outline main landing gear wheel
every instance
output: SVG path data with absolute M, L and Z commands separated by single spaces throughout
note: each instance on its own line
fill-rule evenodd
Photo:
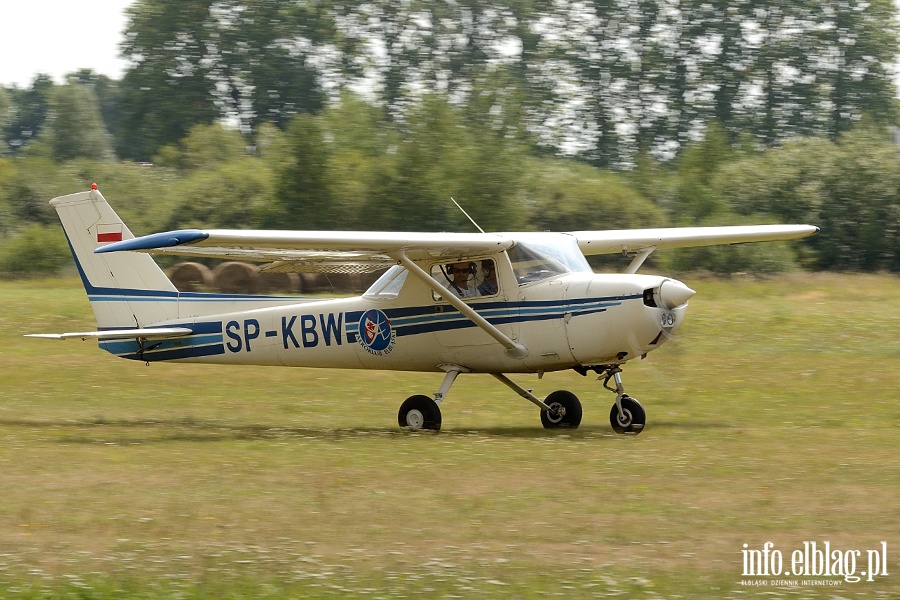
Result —
M 622 411 L 621 415 L 617 403 L 613 403 L 610 414 L 610 422 L 612 427 L 616 433 L 637 435 L 642 431 L 646 422 L 646 414 L 641 404 L 636 400 L 627 395 L 622 395 L 620 400 Z
M 548 411 L 542 410 L 540 416 L 543 426 L 548 429 L 557 428 L 578 428 L 582 419 L 582 409 L 580 401 L 573 393 L 563 390 L 559 390 L 548 395 L 544 402 L 552 410 Z
M 441 424 L 441 414 L 438 404 L 431 398 L 424 395 L 413 395 L 404 401 L 399 410 L 398 415 L 398 423 L 401 428 L 408 428 L 414 430 L 425 429 L 436 430 L 440 430 Z

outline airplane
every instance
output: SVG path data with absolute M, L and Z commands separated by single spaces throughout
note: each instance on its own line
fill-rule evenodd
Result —
M 98 325 L 95 331 L 29 335 L 38 338 L 97 340 L 99 347 L 121 358 L 143 361 L 393 370 L 443 373 L 443 379 L 434 394 L 415 394 L 402 402 L 396 419 L 400 428 L 439 430 L 442 423 L 441 405 L 459 374 L 489 374 L 539 408 L 543 428 L 578 428 L 583 414 L 580 400 L 571 391 L 557 390 L 541 399 L 508 376 L 570 370 L 584 376 L 593 371 L 615 397 L 610 412 L 610 424 L 617 434 L 641 434 L 647 421 L 643 405 L 625 392 L 621 367 L 664 345 L 681 325 L 694 290 L 674 278 L 636 273 L 650 254 L 659 249 L 798 239 L 818 233 L 818 227 L 807 225 L 769 225 L 560 232 L 475 233 L 433 232 L 426 233 L 201 229 L 185 229 L 135 237 L 93 184 L 90 190 L 51 199 L 58 214 Z M 263 272 L 384 272 L 363 294 L 351 298 L 324 299 L 290 296 L 180 292 L 175 287 L 150 254 L 213 258 L 262 262 Z M 620 253 L 633 259 L 622 274 L 595 274 L 585 256 Z

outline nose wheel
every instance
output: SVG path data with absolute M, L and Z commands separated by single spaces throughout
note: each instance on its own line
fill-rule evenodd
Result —
M 617 394 L 615 402 L 610 410 L 610 422 L 614 431 L 619 434 L 626 434 L 637 435 L 643 431 L 646 421 L 646 414 L 641 404 L 635 399 L 625 393 L 621 375 L 621 368 L 617 365 L 610 365 L 605 370 L 606 376 L 603 384 L 604 388 Z M 615 389 L 609 386 L 610 378 L 615 380 Z
M 616 394 L 616 400 L 610 410 L 610 423 L 615 433 L 637 435 L 643 431 L 646 421 L 646 414 L 641 404 L 635 399 L 626 394 L 621 376 L 621 368 L 619 364 L 602 364 L 604 365 L 582 366 L 575 369 L 579 374 L 586 375 L 588 370 L 592 370 L 598 374 L 603 381 L 603 388 Z M 609 385 L 610 380 L 614 380 L 615 388 Z
M 642 431 L 646 422 L 646 414 L 641 404 L 636 400 L 627 395 L 621 395 L 612 406 L 610 413 L 610 422 L 613 429 L 616 433 L 637 435 Z

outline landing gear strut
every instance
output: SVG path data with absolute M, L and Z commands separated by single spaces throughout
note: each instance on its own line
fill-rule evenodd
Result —
M 552 393 L 543 401 L 536 397 L 531 390 L 525 389 L 502 374 L 494 373 L 493 376 L 523 397 L 537 406 L 541 409 L 540 417 L 543 425 L 546 429 L 559 428 L 578 428 L 582 419 L 582 408 L 579 399 L 572 393 L 564 390 L 560 390 Z
M 459 373 L 470 372 L 467 368 L 457 365 L 444 365 L 445 377 L 434 398 L 420 394 L 411 396 L 404 401 L 398 412 L 398 423 L 400 427 L 415 430 L 424 429 L 439 430 L 441 426 L 441 413 L 439 405 L 446 396 Z M 540 408 L 541 412 L 540 416 L 543 426 L 548 429 L 563 428 L 578 428 L 582 419 L 582 407 L 578 397 L 569 391 L 561 390 L 553 392 L 543 401 L 536 397 L 531 390 L 525 389 L 501 373 L 491 373 L 494 377 Z
M 398 423 L 401 428 L 407 428 L 415 430 L 421 429 L 440 430 L 442 419 L 439 406 L 460 373 L 469 371 L 465 368 L 457 365 L 447 365 L 443 367 L 446 373 L 443 381 L 433 398 L 423 395 L 415 395 L 408 398 L 401 406 L 398 412 Z
M 625 393 L 621 375 L 622 370 L 619 365 L 602 365 L 591 367 L 582 367 L 576 370 L 584 376 L 588 368 L 592 369 L 604 378 L 603 387 L 617 395 L 610 412 L 610 423 L 615 433 L 637 435 L 643 431 L 646 421 L 646 414 L 641 404 L 635 399 Z M 611 378 L 615 383 L 615 388 L 609 385 Z
M 616 393 L 616 399 L 611 409 L 610 416 L 610 422 L 613 429 L 616 433 L 637 435 L 642 431 L 646 422 L 646 415 L 644 409 L 638 401 L 625 393 L 621 375 L 621 368 L 617 365 L 607 366 L 603 388 Z M 615 380 L 615 389 L 609 386 L 610 378 Z

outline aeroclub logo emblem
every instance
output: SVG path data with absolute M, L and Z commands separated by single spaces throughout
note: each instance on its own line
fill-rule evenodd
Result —
M 363 348 L 371 354 L 379 356 L 385 355 L 391 352 L 394 346 L 396 335 L 391 326 L 389 318 L 381 311 L 377 309 L 371 309 L 364 313 L 359 322 L 359 341 Z

